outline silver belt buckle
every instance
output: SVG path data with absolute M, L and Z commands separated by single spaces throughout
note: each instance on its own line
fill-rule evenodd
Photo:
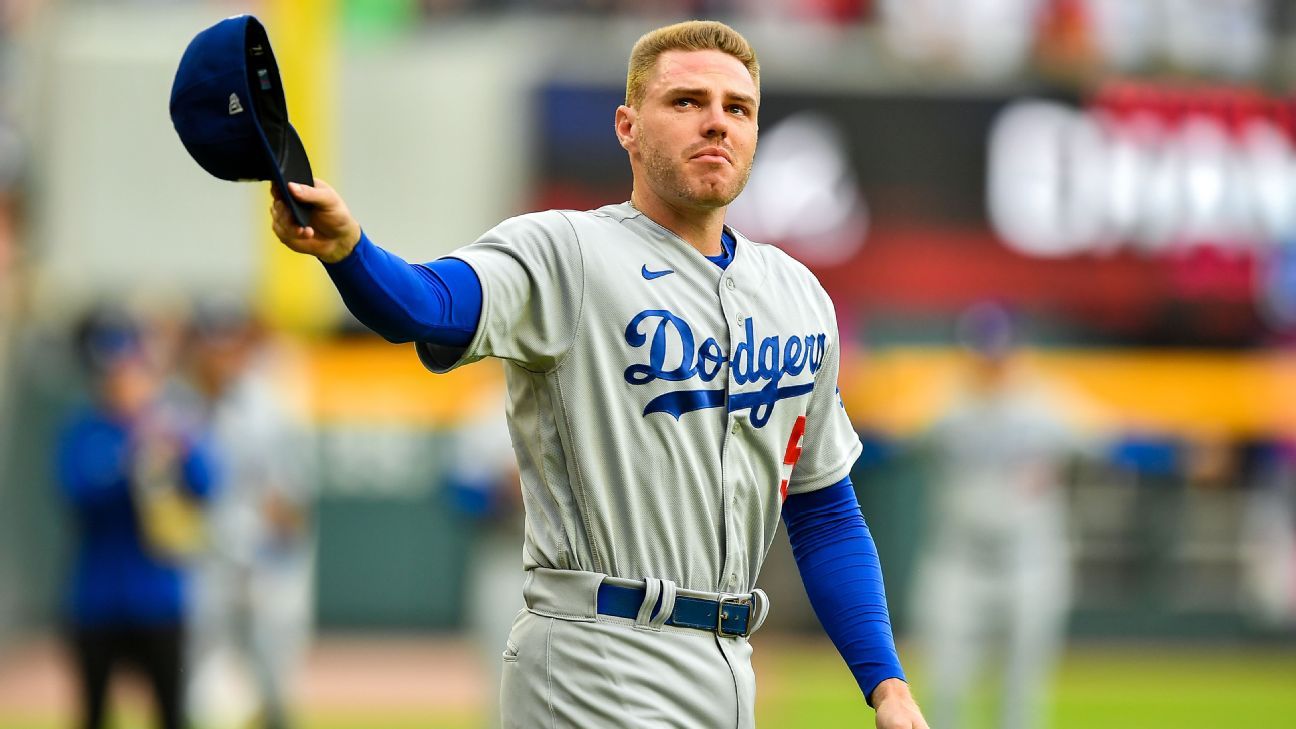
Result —
M 717 619 L 715 631 L 720 636 L 743 637 L 750 637 L 752 622 L 752 600 L 750 595 L 741 595 L 721 594 L 717 602 Z M 726 605 L 746 605 L 749 609 L 745 630 L 739 632 L 729 632 L 724 629 L 724 621 L 730 615 L 726 610 Z

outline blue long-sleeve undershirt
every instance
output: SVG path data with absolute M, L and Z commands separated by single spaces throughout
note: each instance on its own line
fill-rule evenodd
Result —
M 790 495 L 783 506 L 783 517 L 801 577 L 817 617 L 845 660 L 870 704 L 873 690 L 885 678 L 905 678 L 894 646 L 878 554 L 848 477 L 834 485 L 811 493 Z M 346 305 L 359 321 L 391 342 L 426 341 L 440 346 L 466 347 L 473 339 L 482 307 L 482 285 L 471 267 L 459 259 L 445 258 L 425 264 L 411 264 L 376 245 L 363 234 L 352 254 L 338 263 L 325 266 Z M 733 260 L 734 241 L 726 229 L 722 254 L 709 258 L 723 269 Z
M 872 693 L 879 683 L 889 678 L 905 678 L 894 644 L 879 558 L 876 547 L 860 509 L 853 486 L 848 477 L 830 487 L 807 493 L 789 495 L 781 510 L 795 560 L 812 607 L 828 635 L 848 665 L 867 701 L 872 706 Z
M 364 232 L 351 254 L 338 263 L 324 265 L 346 306 L 361 323 L 391 342 L 427 341 L 440 346 L 466 347 L 474 337 L 482 305 L 482 288 L 475 272 L 466 262 L 453 258 L 443 258 L 426 264 L 412 264 L 372 243 Z

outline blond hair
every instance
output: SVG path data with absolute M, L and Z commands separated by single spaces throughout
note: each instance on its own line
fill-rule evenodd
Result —
M 746 39 L 735 30 L 721 22 L 693 20 L 662 27 L 643 35 L 634 45 L 630 55 L 626 86 L 626 106 L 637 107 L 642 101 L 646 91 L 646 84 L 660 55 L 671 50 L 697 51 L 704 50 L 717 50 L 732 56 L 744 64 L 759 92 L 759 63 L 755 53 Z

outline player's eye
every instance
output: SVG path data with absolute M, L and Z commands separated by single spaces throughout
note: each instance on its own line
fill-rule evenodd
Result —
M 748 115 L 748 109 L 744 106 L 734 104 L 736 105 L 730 105 L 728 108 L 729 113 L 740 116 L 744 116 Z
M 681 97 L 674 100 L 674 105 L 678 108 L 685 108 L 691 106 L 698 106 L 696 100 L 690 97 Z

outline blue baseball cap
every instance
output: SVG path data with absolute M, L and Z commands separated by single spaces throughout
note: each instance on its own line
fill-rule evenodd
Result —
M 170 104 L 172 122 L 184 146 L 199 165 L 213 176 L 227 180 L 269 180 L 278 186 L 298 225 L 307 226 L 309 206 L 298 202 L 288 191 L 287 182 L 314 184 L 309 159 L 299 136 L 289 122 L 281 77 L 264 27 L 255 17 L 246 14 L 227 18 L 197 34 L 183 54 L 173 83 Z
M 1019 345 L 1020 329 L 1011 312 L 1001 304 L 984 300 L 971 306 L 959 316 L 957 324 L 957 339 L 968 351 L 987 359 L 996 360 L 1005 358 Z
M 143 324 L 123 306 L 113 303 L 101 303 L 87 310 L 77 323 L 73 331 L 73 340 L 78 358 L 88 373 L 94 376 L 102 376 L 123 362 L 143 356 L 145 352 Z

